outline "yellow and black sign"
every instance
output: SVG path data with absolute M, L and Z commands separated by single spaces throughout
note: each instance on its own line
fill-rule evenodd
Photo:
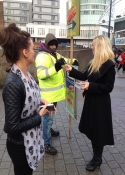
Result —
M 79 36 L 80 34 L 80 0 L 68 0 L 67 5 L 66 3 L 67 9 L 67 37 Z

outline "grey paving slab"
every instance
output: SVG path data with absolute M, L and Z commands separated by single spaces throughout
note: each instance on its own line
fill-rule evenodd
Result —
M 63 101 L 57 104 L 57 113 L 54 118 L 53 128 L 60 130 L 60 136 L 56 138 L 52 138 L 52 145 L 57 148 L 59 154 L 52 156 L 45 154 L 41 160 L 38 168 L 34 171 L 33 175 L 125 175 L 125 74 L 120 73 L 116 75 L 115 85 L 113 91 L 111 94 L 112 107 L 113 121 L 113 126 L 115 145 L 113 146 L 105 146 L 103 154 L 103 162 L 101 166 L 93 172 L 88 172 L 85 168 L 87 163 L 92 157 L 92 148 L 90 140 L 83 134 L 80 133 L 78 129 L 79 122 L 84 100 L 82 97 L 82 91 L 78 91 L 78 107 L 77 105 L 78 113 L 77 120 L 72 119 L 72 136 L 69 140 L 69 126 L 68 119 L 69 115 L 65 108 L 65 102 Z M 8 155 L 6 148 L 6 135 L 3 130 L 5 118 L 4 115 L 4 107 L 2 99 L 2 89 L 0 89 L 0 175 L 14 175 L 13 166 L 11 160 Z

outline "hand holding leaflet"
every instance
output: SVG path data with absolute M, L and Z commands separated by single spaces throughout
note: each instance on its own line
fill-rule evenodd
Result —
M 82 82 L 76 82 L 75 85 L 76 87 L 82 90 L 88 90 L 90 82 L 86 81 Z
M 83 90 L 81 89 L 85 86 L 83 85 L 79 82 L 75 82 L 75 87 L 81 90 Z

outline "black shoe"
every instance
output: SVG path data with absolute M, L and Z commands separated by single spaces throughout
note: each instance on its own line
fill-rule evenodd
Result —
M 86 170 L 90 171 L 94 171 L 98 166 L 99 168 L 102 163 L 102 159 L 93 159 L 93 160 L 89 162 L 86 168 Z
M 92 163 L 93 159 L 92 157 L 92 160 L 87 163 L 87 167 L 88 166 Z
M 46 153 L 50 155 L 56 155 L 57 153 L 57 149 L 56 149 L 49 144 L 50 145 L 45 145 L 45 153 Z
M 59 136 L 60 133 L 58 133 L 60 132 L 56 130 L 56 131 L 51 128 L 50 131 L 51 131 L 51 135 L 52 137 L 56 137 Z

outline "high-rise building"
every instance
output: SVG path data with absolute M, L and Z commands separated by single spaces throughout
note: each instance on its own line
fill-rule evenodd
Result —
M 81 36 L 83 36 L 87 39 L 84 40 L 84 43 L 88 45 L 88 46 L 91 45 L 92 40 L 95 36 L 102 35 L 108 36 L 108 32 L 111 32 L 113 29 L 114 20 L 113 11 L 114 7 L 112 6 L 111 18 L 110 21 L 111 21 L 110 26 L 110 31 L 108 31 L 109 25 L 109 20 L 110 2 L 112 1 L 108 0 L 80 0 L 80 25 L 84 27 L 84 28 L 85 29 L 80 31 Z
M 10 22 L 14 22 L 18 25 L 16 26 L 26 26 L 27 23 L 32 23 L 32 1 L 30 2 L 22 1 L 10 0 L 12 1 L 8 0 L 3 0 L 4 4 L 3 2 L 4 6 L 4 22 L 6 27 Z
M 60 0 L 33 0 L 33 23 L 35 24 L 50 25 L 54 25 L 59 24 L 59 12 L 60 4 Z
M 81 16 L 80 20 L 81 19 L 80 23 L 81 25 L 92 24 L 98 24 L 98 23 L 100 24 L 101 22 L 101 25 L 108 25 L 104 23 L 102 22 L 104 21 L 108 22 L 109 18 L 109 11 L 107 11 L 107 12 L 104 16 L 102 20 L 103 21 L 99 21 L 100 17 L 104 12 L 107 7 L 109 6 L 110 2 L 110 0 L 81 0 L 80 3 L 80 18 Z M 113 11 L 113 6 L 112 9 Z

